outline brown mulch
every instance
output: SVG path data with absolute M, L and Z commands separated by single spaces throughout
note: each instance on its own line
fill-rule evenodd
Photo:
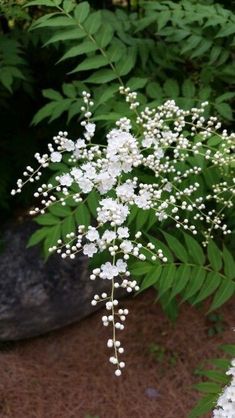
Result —
M 120 337 L 125 348 L 123 356 L 127 366 L 122 377 L 114 377 L 113 367 L 108 361 L 109 352 L 105 345 L 109 334 L 108 329 L 103 327 L 100 319 L 102 312 L 97 313 L 79 323 L 43 337 L 12 344 L 0 344 L 0 418 L 83 418 L 87 417 L 112 418 L 187 418 L 188 413 L 198 398 L 198 393 L 193 390 L 192 385 L 200 379 L 194 374 L 194 370 L 205 363 L 207 359 L 222 355 L 217 346 L 222 343 L 235 343 L 233 331 L 235 312 L 234 299 L 221 309 L 224 320 L 224 332 L 208 338 L 208 329 L 210 325 L 201 311 L 186 305 L 182 306 L 180 316 L 175 326 L 169 322 L 159 306 L 153 303 L 155 294 L 152 290 L 135 298 L 122 302 L 130 310 L 125 329 Z

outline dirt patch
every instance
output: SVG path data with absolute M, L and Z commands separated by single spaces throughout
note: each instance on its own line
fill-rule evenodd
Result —
M 0 418 L 84 418 L 88 416 L 103 418 L 185 418 L 199 396 L 192 388 L 192 384 L 199 380 L 192 371 L 208 359 L 221 355 L 218 345 L 222 343 L 235 343 L 233 332 L 235 308 L 233 299 L 221 310 L 224 332 L 209 338 L 208 331 L 210 326 L 202 311 L 183 305 L 176 326 L 169 322 L 158 305 L 154 304 L 155 293 L 150 291 L 133 299 L 122 302 L 130 310 L 125 329 L 120 337 L 125 349 L 123 356 L 127 366 L 122 377 L 118 378 L 113 375 L 113 366 L 108 363 L 109 352 L 106 346 L 106 341 L 109 336 L 109 330 L 103 327 L 100 319 L 102 312 L 97 313 L 77 324 L 39 338 L 14 344 L 2 344 L 0 348 Z

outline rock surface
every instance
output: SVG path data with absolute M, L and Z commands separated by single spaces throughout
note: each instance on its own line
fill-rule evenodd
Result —
M 91 300 L 94 294 L 107 290 L 110 286 L 109 282 L 105 280 L 90 281 L 88 272 L 87 259 L 83 257 L 72 260 L 63 260 L 57 255 L 52 255 L 46 263 L 43 258 L 39 246 L 26 249 L 28 239 L 36 227 L 31 221 L 25 221 L 19 225 L 11 226 L 6 231 L 3 238 L 4 242 L 4 248 L 0 255 L 0 341 L 15 340 L 36 336 L 61 327 L 79 320 L 100 308 L 100 304 L 95 308 L 91 306 Z

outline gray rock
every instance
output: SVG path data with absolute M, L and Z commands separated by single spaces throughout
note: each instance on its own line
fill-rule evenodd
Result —
M 26 249 L 28 239 L 36 227 L 30 220 L 17 225 L 11 226 L 6 231 L 4 235 L 4 248 L 0 255 L 0 341 L 16 340 L 36 336 L 72 323 L 81 319 L 100 308 L 100 304 L 93 308 L 90 302 L 95 293 L 109 290 L 110 284 L 107 280 L 90 281 L 87 262 L 86 258 L 82 256 L 74 260 L 63 260 L 57 255 L 52 255 L 46 263 L 41 254 L 39 246 Z

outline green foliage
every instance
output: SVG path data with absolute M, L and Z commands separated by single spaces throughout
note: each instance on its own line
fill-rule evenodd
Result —
M 234 14 L 219 4 L 207 4 L 183 0 L 177 3 L 169 1 L 157 2 L 146 1 L 141 4 L 140 14 L 133 12 L 128 14 L 125 10 L 91 10 L 87 1 L 75 6 L 74 1 L 58 2 L 52 1 L 30 1 L 27 6 L 43 6 L 54 7 L 54 12 L 43 15 L 33 23 L 32 29 L 49 30 L 49 36 L 44 45 L 62 45 L 63 52 L 58 62 L 69 61 L 68 65 L 71 82 L 80 79 L 91 88 L 94 97 L 101 92 L 108 92 L 105 101 L 97 110 L 100 120 L 117 106 L 118 98 L 113 99 L 113 88 L 116 82 L 127 84 L 131 77 L 141 81 L 131 88 L 142 90 L 147 98 L 153 100 L 153 104 L 159 104 L 169 97 L 175 99 L 177 104 L 187 109 L 205 100 L 209 100 L 213 109 L 218 112 L 221 118 L 230 121 L 234 119 L 230 102 L 234 99 L 235 94 L 231 92 L 224 93 L 226 86 L 233 82 L 235 68 L 233 62 Z M 46 118 L 50 117 L 55 105 L 52 100 L 52 105 L 44 108 L 42 112 L 34 118 L 34 124 Z M 70 110 L 69 104 L 65 103 L 63 97 L 57 100 L 57 112 L 51 120 Z M 72 117 L 80 113 L 78 106 Z M 72 119 L 70 113 L 68 120 Z
M 209 312 L 217 309 L 225 303 L 235 292 L 235 269 L 232 274 L 230 267 L 230 261 L 235 261 L 228 249 L 224 245 L 224 250 L 222 253 L 213 241 L 210 241 L 207 248 L 207 257 L 204 253 L 204 249 L 191 235 L 184 233 L 180 240 L 171 234 L 163 232 L 164 241 L 159 240 L 148 234 L 145 235 L 156 248 L 161 249 L 168 259 L 166 263 L 161 264 L 157 261 L 133 262 L 131 266 L 131 272 L 133 276 L 139 278 L 141 292 L 149 287 L 154 286 L 158 293 L 158 297 L 165 310 L 174 302 L 177 295 L 180 295 L 183 302 L 187 301 L 193 305 L 197 305 L 209 297 L 213 296 Z M 229 270 L 231 274 L 227 276 L 225 272 Z
M 221 358 L 217 359 L 209 360 L 213 367 L 213 369 L 209 370 L 199 369 L 196 374 L 200 376 L 207 379 L 207 380 L 197 384 L 194 387 L 203 394 L 203 398 L 202 398 L 191 412 L 187 418 L 196 418 L 201 417 L 205 414 L 212 411 L 215 407 L 219 396 L 223 390 L 224 387 L 230 383 L 230 377 L 226 373 L 230 365 L 230 360 L 225 358 Z M 220 348 L 223 352 L 225 356 L 228 354 L 234 357 L 235 355 L 235 345 L 221 345 Z
M 16 40 L 12 39 L 2 38 L 0 36 L 0 83 L 8 90 L 12 93 L 12 86 L 15 79 L 19 79 L 24 80 L 25 78 L 23 71 L 23 67 L 26 63 L 22 56 L 22 52 L 20 44 Z

